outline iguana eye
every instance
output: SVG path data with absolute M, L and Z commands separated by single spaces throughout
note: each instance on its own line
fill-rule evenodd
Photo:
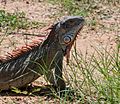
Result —
M 69 25 L 74 26 L 75 22 L 76 21 L 70 20 L 68 22 Z
M 74 21 L 73 20 L 69 20 L 69 23 L 74 23 Z
M 63 28 L 66 28 L 64 29 L 68 28 L 72 28 L 75 24 L 76 23 L 72 20 L 68 20 L 70 21 L 66 21 L 66 22 L 62 24 Z

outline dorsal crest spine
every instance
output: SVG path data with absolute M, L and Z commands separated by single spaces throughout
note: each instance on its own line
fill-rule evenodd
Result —
M 29 44 L 25 44 L 24 46 L 20 47 L 19 47 L 15 49 L 11 52 L 7 52 L 5 56 L 0 56 L 0 63 L 5 62 L 11 59 L 14 59 L 30 51 L 36 47 L 42 44 L 42 43 L 46 38 L 46 34 L 43 38 L 43 36 L 36 39 L 37 40 L 31 40 L 33 41 Z

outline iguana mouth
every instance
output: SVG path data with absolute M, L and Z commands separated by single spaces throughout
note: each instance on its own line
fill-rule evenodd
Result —
M 78 35 L 83 27 L 82 25 L 81 27 L 76 34 L 74 39 L 72 39 L 74 40 L 70 42 L 67 46 L 65 52 L 66 60 L 67 64 L 69 64 L 70 54 L 71 49 L 73 45 L 76 41 L 76 39 Z

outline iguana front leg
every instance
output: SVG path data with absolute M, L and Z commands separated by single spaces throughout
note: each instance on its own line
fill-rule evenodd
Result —
M 62 75 L 63 61 L 63 55 L 59 55 L 55 64 L 55 73 L 54 71 L 55 77 L 55 85 L 58 89 L 59 90 L 64 90 L 66 86 Z
M 49 70 L 46 75 L 47 80 L 57 88 L 59 89 L 57 90 L 64 90 L 65 88 L 65 83 L 63 79 L 62 74 L 63 60 L 63 56 L 61 52 L 58 52 L 58 53 L 55 58 L 54 62 L 54 66 L 55 66 L 53 70 Z

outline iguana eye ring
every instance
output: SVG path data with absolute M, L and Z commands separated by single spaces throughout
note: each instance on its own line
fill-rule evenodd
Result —
M 64 40 L 64 43 L 70 43 L 71 42 L 71 38 L 69 36 L 65 36 L 63 40 Z

